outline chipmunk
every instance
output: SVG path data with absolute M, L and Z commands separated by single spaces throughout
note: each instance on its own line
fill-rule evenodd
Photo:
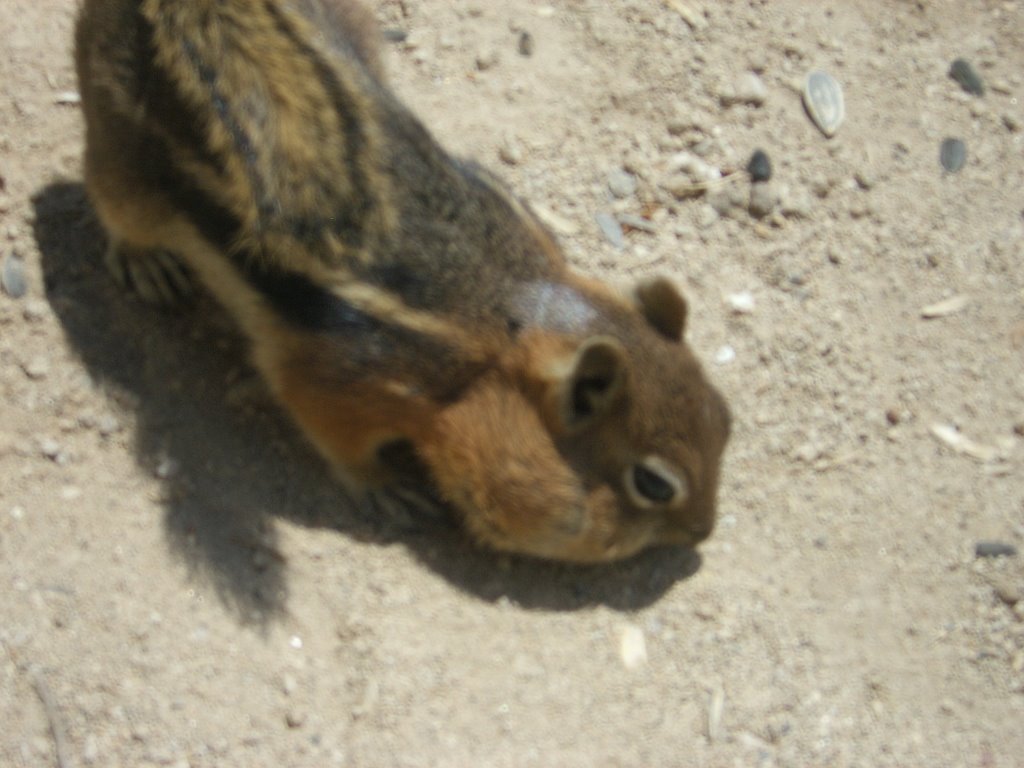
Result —
M 106 259 L 116 275 L 148 299 L 170 299 L 198 280 L 234 317 L 250 343 L 254 363 L 278 400 L 350 487 L 372 489 L 399 482 L 405 455 L 424 468 L 430 488 L 480 543 L 505 551 L 566 561 L 597 562 L 623 558 L 651 545 L 696 545 L 713 530 L 721 458 L 730 430 L 729 410 L 683 339 L 688 304 L 663 276 L 641 281 L 626 296 L 569 270 L 556 240 L 529 208 L 479 165 L 451 156 L 386 86 L 373 16 L 352 0 L 85 0 L 76 28 L 76 62 L 86 126 L 85 175 L 87 191 L 110 240 Z

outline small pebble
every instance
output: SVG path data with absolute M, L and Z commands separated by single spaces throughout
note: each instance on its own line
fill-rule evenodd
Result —
M 0 283 L 7 294 L 14 299 L 21 299 L 27 292 L 27 281 L 25 275 L 23 260 L 13 251 L 5 256 L 0 274 Z
M 803 102 L 806 110 L 814 123 L 825 136 L 831 138 L 835 134 L 845 118 L 845 107 L 842 87 L 831 75 L 823 71 L 812 71 L 806 78 L 803 91 Z
M 105 415 L 98 420 L 97 425 L 98 430 L 101 436 L 107 437 L 121 430 L 121 424 L 116 418 L 110 415 Z
M 951 173 L 956 173 L 962 169 L 966 161 L 966 145 L 962 140 L 955 138 L 945 138 L 940 147 L 940 163 L 945 170 Z
M 762 149 L 756 149 L 751 156 L 747 166 L 747 170 L 750 174 L 752 182 L 761 182 L 770 181 L 772 174 L 772 166 L 768 155 Z
M 624 170 L 619 168 L 615 168 L 608 173 L 608 188 L 615 197 L 619 199 L 624 199 L 632 196 L 637 191 L 637 182 L 635 176 Z
M 499 147 L 498 151 L 499 157 L 504 163 L 513 166 L 520 164 L 523 160 L 524 154 L 520 144 L 511 137 L 507 137 Z
M 755 300 L 753 294 L 747 290 L 742 292 L 734 293 L 727 296 L 727 302 L 734 313 L 743 315 L 750 314 L 755 310 Z
M 387 42 L 396 43 L 402 43 L 406 41 L 408 37 L 407 31 L 399 28 L 386 28 L 382 30 L 382 35 Z
M 707 202 L 719 217 L 725 217 L 730 215 L 737 202 L 727 189 L 720 189 L 712 192 L 707 195 Z
M 805 218 L 809 217 L 813 207 L 813 203 L 810 191 L 805 188 L 801 187 L 794 190 L 787 188 L 780 191 L 779 207 L 783 215 L 794 218 Z
M 920 313 L 922 318 L 927 319 L 937 319 L 950 316 L 959 313 L 968 307 L 970 303 L 969 297 L 965 295 L 956 295 L 944 300 L 928 305 L 922 308 Z
M 736 360 L 736 352 L 734 348 L 728 345 L 725 345 L 718 350 L 715 355 L 715 362 L 720 365 L 725 365 L 730 364 Z
M 964 59 L 960 58 L 953 61 L 948 74 L 953 79 L 959 84 L 964 91 L 971 94 L 980 96 L 984 94 L 984 85 L 980 76 L 970 63 Z
M 481 72 L 489 70 L 498 64 L 499 58 L 496 51 L 488 49 L 483 49 L 477 53 L 475 61 L 476 67 Z
M 39 299 L 29 299 L 25 304 L 22 312 L 24 319 L 30 322 L 35 322 L 41 320 L 47 315 L 49 307 L 47 303 Z
M 976 544 L 975 549 L 976 557 L 981 558 L 1012 557 L 1016 556 L 1018 552 L 1016 547 L 1007 543 L 995 541 L 981 541 Z
M 285 719 L 287 726 L 291 729 L 296 729 L 300 728 L 305 724 L 306 718 L 305 713 L 297 710 L 291 710 L 286 713 Z
M 600 212 L 595 215 L 595 219 L 602 233 L 605 237 L 616 249 L 620 250 L 625 247 L 625 240 L 621 226 L 616 218 L 611 214 L 604 212 Z
M 705 204 L 700 210 L 698 216 L 698 226 L 702 229 L 708 229 L 717 223 L 720 217 L 716 209 L 709 204 Z
M 292 696 L 298 687 L 298 681 L 293 675 L 285 674 L 282 681 L 282 691 L 287 696 Z
M 767 90 L 762 81 L 757 75 L 751 72 L 746 72 L 738 78 L 731 90 L 725 90 L 720 95 L 721 102 L 726 105 L 741 103 L 756 106 L 763 105 L 767 97 Z
M 998 575 L 989 579 L 994 592 L 1001 602 L 1012 608 L 1024 599 L 1024 591 L 1019 584 L 1014 582 L 1010 577 L 1002 575 Z
M 874 187 L 876 183 L 874 176 L 867 171 L 862 170 L 856 172 L 854 175 L 854 180 L 861 189 L 868 191 Z
M 519 36 L 518 43 L 518 52 L 525 57 L 529 57 L 533 55 L 535 45 L 533 36 L 527 31 L 522 31 Z
M 641 628 L 632 624 L 623 627 L 620 634 L 620 657 L 625 667 L 630 670 L 634 670 L 646 664 L 648 657 L 644 633 Z
M 53 460 L 57 460 L 60 456 L 62 452 L 61 446 L 57 441 L 47 438 L 40 441 L 40 451 L 44 457 Z
M 762 218 L 770 214 L 774 209 L 777 202 L 777 197 L 773 189 L 769 183 L 765 182 L 758 182 L 751 186 L 749 202 L 748 208 L 750 213 L 757 218 Z
M 28 377 L 33 380 L 40 380 L 45 378 L 49 374 L 50 368 L 48 360 L 44 357 L 40 356 L 36 356 L 23 365 L 23 370 Z

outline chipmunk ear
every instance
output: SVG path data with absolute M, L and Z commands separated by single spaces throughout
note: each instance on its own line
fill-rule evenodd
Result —
M 625 349 L 616 339 L 606 336 L 594 336 L 583 342 L 572 356 L 558 376 L 557 395 L 558 418 L 566 430 L 575 431 L 595 422 L 608 412 L 624 394 L 626 387 L 628 361 Z
M 669 340 L 676 341 L 681 340 L 684 332 L 688 309 L 686 301 L 672 282 L 665 277 L 659 276 L 639 281 L 634 290 L 634 297 L 638 308 L 652 327 Z

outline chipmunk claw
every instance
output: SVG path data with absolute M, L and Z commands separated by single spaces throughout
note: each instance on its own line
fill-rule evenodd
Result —
M 104 256 L 105 264 L 117 283 L 123 288 L 138 295 L 142 300 L 150 304 L 167 306 L 177 304 L 195 293 L 191 273 L 176 255 L 169 251 L 161 249 L 148 250 L 132 248 L 120 242 L 111 241 Z

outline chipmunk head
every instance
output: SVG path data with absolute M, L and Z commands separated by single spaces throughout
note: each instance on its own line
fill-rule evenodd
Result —
M 518 345 L 503 369 L 484 376 L 440 417 L 438 436 L 425 453 L 442 493 L 461 511 L 470 530 L 481 540 L 500 549 L 556 559 L 597 562 L 624 558 L 648 546 L 664 544 L 695 545 L 707 537 L 713 529 L 720 460 L 730 431 L 730 413 L 721 395 L 710 385 L 683 338 L 687 304 L 669 281 L 658 278 L 635 286 L 631 307 L 617 302 L 585 302 L 585 293 L 576 295 L 581 305 L 567 307 L 574 325 L 583 320 L 592 333 L 569 333 L 556 322 L 522 330 Z

